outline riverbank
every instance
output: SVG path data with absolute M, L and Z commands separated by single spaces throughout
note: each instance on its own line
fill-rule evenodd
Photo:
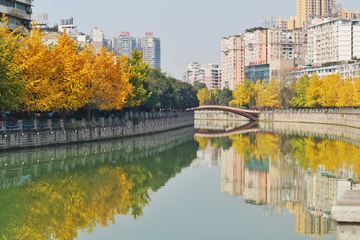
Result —
M 332 112 L 328 112 L 323 110 L 321 111 L 315 111 L 305 109 L 305 110 L 301 109 L 296 111 L 284 110 L 264 111 L 260 113 L 260 119 L 259 117 L 260 122 L 284 122 L 307 123 L 312 123 L 334 125 L 345 126 L 357 128 L 360 128 L 360 114 L 356 113 L 336 111 Z
M 130 119 L 126 119 L 120 124 L 102 124 L 99 126 L 89 126 L 78 128 L 75 127 L 71 129 L 67 128 L 53 129 L 23 130 L 14 130 L 2 131 L 0 139 L 0 150 L 7 149 L 12 149 L 44 146 L 65 144 L 86 142 L 110 139 L 133 136 L 143 135 L 160 132 L 192 125 L 194 124 L 194 114 L 191 112 L 179 112 L 170 116 L 160 116 L 152 118 L 147 117 L 143 117 L 139 123 Z

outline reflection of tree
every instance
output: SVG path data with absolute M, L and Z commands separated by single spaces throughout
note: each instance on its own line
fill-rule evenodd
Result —
M 349 143 L 336 140 L 324 139 L 312 137 L 289 136 L 280 134 L 261 132 L 259 133 L 251 133 L 234 135 L 224 138 L 216 138 L 211 139 L 211 145 L 217 148 L 223 146 L 219 143 L 229 140 L 232 142 L 230 146 L 234 147 L 236 153 L 243 156 L 246 163 L 251 158 L 259 159 L 268 157 L 272 162 L 279 158 L 280 153 L 291 156 L 302 169 L 306 170 L 310 167 L 315 173 L 320 165 L 324 167 L 326 171 L 336 172 L 344 168 L 347 170 L 352 167 L 355 175 L 360 175 L 360 148 L 357 147 Z M 201 148 L 205 148 L 210 141 L 210 138 L 194 138 L 198 141 Z
M 52 162 L 50 169 L 48 164 L 38 165 L 35 178 L 33 171 L 33 166 L 25 167 L 21 171 L 24 175 L 31 174 L 31 182 L 13 186 L 6 189 L 0 189 L 0 239 L 75 239 L 78 229 L 90 231 L 97 225 L 106 226 L 110 223 L 114 223 L 114 217 L 119 214 L 123 215 L 130 214 L 135 219 L 143 215 L 143 208 L 151 201 L 148 192 L 149 188 L 155 191 L 165 185 L 167 181 L 178 173 L 185 167 L 190 166 L 192 160 L 196 158 L 196 152 L 199 147 L 197 142 L 186 138 L 169 144 L 143 151 L 135 147 L 130 154 L 123 150 L 115 151 L 100 151 L 96 154 L 91 154 L 84 156 L 77 156 L 69 158 L 61 164 L 56 161 Z
M 148 178 L 148 174 L 138 166 L 115 167 L 103 166 L 96 170 L 92 174 L 86 173 L 80 173 L 76 174 L 68 173 L 59 174 L 55 176 L 41 178 L 35 182 L 31 182 L 20 187 L 12 187 L 1 192 L 2 199 L 0 207 L 1 215 L 0 231 L 2 239 L 72 239 L 76 237 L 78 229 L 91 231 L 95 225 L 107 226 L 109 222 L 114 223 L 114 216 L 118 214 L 124 215 L 130 213 L 136 218 L 142 215 L 142 209 L 150 200 L 143 187 L 139 187 Z

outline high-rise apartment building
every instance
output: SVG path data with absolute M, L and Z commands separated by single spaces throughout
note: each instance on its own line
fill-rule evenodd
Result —
M 131 52 L 135 49 L 143 52 L 143 58 L 145 62 L 149 64 L 150 67 L 157 68 L 161 68 L 161 43 L 160 38 L 155 37 L 150 33 L 146 33 L 146 37 L 132 37 L 129 32 L 124 32 L 118 37 L 113 37 L 113 48 L 116 54 L 120 56 L 121 55 L 125 55 L 129 57 L 131 56 Z
M 330 16 L 332 8 L 335 6 L 335 0 L 297 0 L 297 21 L 296 28 L 300 28 L 303 26 L 303 22 L 310 19 L 315 16 Z
M 150 34 L 148 34 L 144 37 L 137 37 L 136 40 L 136 47 L 138 50 L 143 52 L 143 58 L 145 62 L 149 64 L 150 67 L 161 69 L 161 45 L 160 38 L 154 37 Z
M 355 11 L 351 11 L 346 9 L 342 9 L 337 13 L 337 17 L 342 18 L 347 18 L 356 19 L 360 18 L 360 12 L 357 8 Z
M 214 90 L 216 88 L 220 88 L 221 86 L 221 70 L 219 66 L 219 64 L 213 63 L 208 64 L 208 66 L 206 65 L 202 65 L 197 62 L 192 62 L 188 67 L 186 71 L 183 71 L 183 82 L 186 82 L 193 85 L 194 81 L 198 81 L 202 83 L 205 83 L 207 88 L 210 90 Z
M 14 30 L 19 27 L 24 27 L 29 29 L 31 26 L 30 22 L 31 24 L 32 4 L 32 0 L 1 0 L 0 3 L 0 10 L 2 14 L 3 12 L 8 19 L 8 25 L 7 25 L 10 30 Z
M 244 48 L 245 46 L 244 35 L 240 34 L 242 35 L 237 35 L 229 37 L 222 38 L 221 43 L 221 74 L 222 72 L 221 81 L 221 88 L 229 88 L 230 90 L 234 90 L 236 85 L 243 82 L 245 74 L 245 52 Z
M 105 45 L 105 35 L 103 30 L 98 28 L 94 28 L 90 33 L 91 44 L 95 47 L 100 49 L 104 47 Z
M 272 28 L 265 30 L 259 30 L 252 32 L 245 33 L 245 66 L 254 65 L 254 63 L 259 64 L 265 64 L 272 60 L 286 60 L 298 58 L 302 57 L 304 53 L 303 40 L 304 42 L 304 35 L 303 31 L 299 30 L 287 31 L 286 29 Z
M 360 56 L 360 20 L 339 18 L 324 19 L 323 22 L 308 26 L 306 27 L 307 37 L 306 60 L 314 64 L 321 64 L 327 62 L 347 61 Z

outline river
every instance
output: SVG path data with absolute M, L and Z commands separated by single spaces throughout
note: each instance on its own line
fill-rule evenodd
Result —
M 228 123 L 221 126 L 215 121 L 204 124 L 195 124 L 195 128 L 189 127 L 152 135 L 107 141 L 5 152 L 0 152 L 0 238 L 5 239 L 283 239 L 336 239 L 336 223 L 331 220 L 331 209 L 344 191 L 356 186 L 360 170 L 360 149 L 356 144 L 330 137 L 304 136 L 286 132 L 278 133 L 254 126 L 249 129 L 241 129 L 242 122 Z

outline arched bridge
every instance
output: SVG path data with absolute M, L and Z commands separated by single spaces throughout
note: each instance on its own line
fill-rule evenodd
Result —
M 243 109 L 236 108 L 232 107 L 217 105 L 202 105 L 200 106 L 195 108 L 187 109 L 187 111 L 191 111 L 210 110 L 217 110 L 230 112 L 241 115 L 249 119 L 254 121 L 258 121 L 259 120 L 258 115 L 261 112 L 259 111 Z

